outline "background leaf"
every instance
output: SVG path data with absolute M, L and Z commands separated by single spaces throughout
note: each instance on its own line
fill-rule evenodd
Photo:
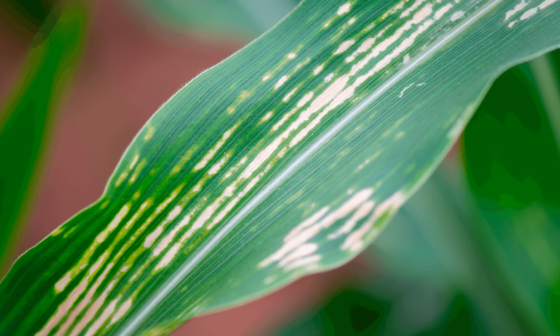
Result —
M 21 36 L 29 37 L 30 38 L 37 34 L 42 34 L 41 38 L 46 38 L 53 22 L 52 12 L 55 6 L 56 0 L 5 0 L 0 3 L 0 16 L 2 25 L 9 27 L 11 31 Z M 50 18 L 50 25 L 47 23 Z
M 86 13 L 84 8 L 80 6 L 64 7 L 59 14 L 52 13 L 45 23 L 42 32 L 38 34 L 24 64 L 19 82 L 0 113 L 0 156 L 3 162 L 0 167 L 0 274 L 5 273 L 13 260 L 14 250 L 18 243 L 25 222 L 27 210 L 32 202 L 45 150 L 47 146 L 52 122 L 59 100 L 70 80 L 83 49 L 86 24 Z
M 336 327 L 336 321 L 352 315 L 352 306 L 345 303 L 344 297 L 352 297 L 357 294 L 378 306 L 376 313 L 370 313 L 369 318 L 375 321 L 376 329 L 369 331 L 368 335 L 519 335 L 534 334 L 534 330 L 510 304 L 507 294 L 502 292 L 500 283 L 495 280 L 489 271 L 492 266 L 481 252 L 473 235 L 468 213 L 469 193 L 468 186 L 462 183 L 462 167 L 458 166 L 452 154 L 420 189 L 399 211 L 392 220 L 390 225 L 369 249 L 373 276 L 369 279 L 350 283 L 350 288 L 342 288 L 331 295 L 319 309 L 320 313 L 312 312 L 280 331 L 281 335 L 325 334 L 350 334 L 356 332 L 349 325 Z M 323 315 L 327 305 L 331 311 L 337 310 L 338 314 Z
M 422 187 L 399 211 L 392 220 L 391 224 L 371 247 L 372 265 L 376 275 L 368 282 L 355 284 L 353 289 L 343 289 L 333 293 L 317 311 L 303 317 L 281 331 L 280 335 L 343 334 L 356 333 L 352 325 L 337 323 L 353 315 L 352 304 L 348 304 L 347 299 L 359 295 L 360 299 L 352 300 L 355 305 L 366 299 L 382 308 L 368 315 L 380 327 L 368 333 L 378 335 L 474 335 L 555 334 L 545 321 L 547 315 L 556 316 L 557 303 L 557 285 L 554 280 L 548 283 L 549 300 L 541 311 L 532 309 L 539 297 L 529 297 L 529 303 L 523 299 L 525 288 L 510 285 L 529 279 L 540 279 L 539 272 L 525 262 L 520 263 L 517 255 L 529 252 L 525 242 L 528 235 L 539 234 L 542 218 L 534 216 L 516 218 L 527 221 L 525 235 L 510 235 L 518 209 L 507 203 L 493 208 L 509 221 L 496 223 L 479 218 L 478 203 L 471 204 L 471 193 L 456 153 L 450 153 L 447 159 Z M 468 147 L 467 166 L 473 187 L 479 197 L 483 195 L 498 202 L 508 194 L 514 194 L 531 199 L 531 204 L 519 207 L 533 207 L 543 203 L 540 188 L 538 193 L 518 188 L 529 178 L 520 176 L 535 176 L 542 181 L 551 181 L 554 188 L 554 177 L 544 172 L 549 169 L 554 170 L 554 163 L 558 157 L 553 128 L 548 121 L 552 119 L 557 95 L 556 61 L 558 50 L 509 70 L 493 84 L 468 128 L 464 144 Z M 499 250 L 504 244 L 503 240 L 516 249 L 514 258 L 503 260 L 491 256 L 511 254 Z M 512 178 L 495 167 L 506 167 L 518 176 L 513 182 L 498 182 Z M 531 263 L 551 261 L 546 256 L 534 255 Z M 499 243 L 488 245 L 487 233 Z M 510 267 L 518 272 L 503 273 Z M 552 270 L 556 267 L 554 263 L 545 267 Z M 328 311 L 338 311 L 330 316 Z
M 1 306 L 11 308 L 0 323 L 1 327 L 23 334 L 167 334 L 192 315 L 235 305 L 283 285 L 307 273 L 334 267 L 348 261 L 372 241 L 400 206 L 430 174 L 457 137 L 492 80 L 508 67 L 559 45 L 558 4 L 548 0 L 509 17 L 515 2 L 424 3 L 386 3 L 326 1 L 304 1 L 289 17 L 251 45 L 195 79 L 166 103 L 142 130 L 123 157 L 101 200 L 84 210 L 20 258 L 0 286 L 11 295 L 0 299 Z
M 204 1 L 188 0 L 184 1 L 162 0 L 142 0 L 140 1 L 126 1 L 128 5 L 136 9 L 145 16 L 151 19 L 155 19 L 160 24 L 179 32 L 187 32 L 192 35 L 201 35 L 205 37 L 253 39 L 276 24 L 284 17 L 298 4 L 299 0 L 208 0 Z
M 559 276 L 560 252 L 558 246 L 560 197 L 558 191 L 560 180 L 557 173 L 560 168 L 559 148 L 547 112 L 552 112 L 538 80 L 538 74 L 534 70 L 534 62 L 504 74 L 495 84 L 466 129 L 464 137 L 464 154 L 468 180 L 476 198 L 478 209 L 475 223 L 485 252 L 495 265 L 495 275 L 501 280 L 514 305 L 524 309 L 524 314 L 542 334 L 553 334 L 551 327 L 556 325 L 557 317 L 554 313 L 556 296 L 555 288 Z M 544 60 L 557 67 L 558 52 L 554 52 Z M 552 82 L 552 94 L 557 84 Z M 552 75 L 558 72 L 553 70 Z M 560 92 L 556 91 L 557 98 Z M 557 328 L 555 334 L 560 332 Z
M 377 335 L 440 335 L 445 334 L 490 335 L 553 334 L 557 305 L 557 285 L 554 280 L 547 284 L 544 309 L 534 309 L 534 302 L 540 299 L 530 292 L 529 301 L 525 301 L 526 288 L 510 285 L 523 281 L 541 279 L 540 273 L 525 262 L 519 262 L 518 257 L 502 260 L 495 255 L 510 256 L 500 250 L 506 239 L 516 254 L 531 253 L 526 246 L 527 236 L 540 233 L 542 220 L 539 216 L 521 217 L 516 220 L 527 220 L 526 235 L 512 235 L 514 219 L 519 211 L 509 206 L 495 206 L 508 222 L 496 223 L 480 218 L 478 203 L 471 204 L 471 191 L 456 153 L 450 153 L 449 157 L 421 188 L 397 213 L 384 233 L 370 248 L 375 276 L 369 281 L 354 284 L 354 289 L 342 289 L 332 294 L 318 311 L 302 317 L 279 333 L 285 335 L 324 334 L 345 334 L 356 333 L 350 324 L 337 325 L 336 320 L 352 316 L 352 307 L 344 299 L 358 294 L 384 308 L 381 320 L 376 322 L 380 327 L 369 333 Z M 556 51 L 507 71 L 493 85 L 467 129 L 470 133 L 465 142 L 469 146 L 468 155 L 471 178 L 486 176 L 485 183 L 471 184 L 481 196 L 480 188 L 498 199 L 516 189 L 515 184 L 528 178 L 519 178 L 512 183 L 496 183 L 504 174 L 494 167 L 500 164 L 512 171 L 538 172 L 539 179 L 547 180 L 543 161 L 554 163 L 558 156 L 550 120 L 553 116 L 546 100 L 554 102 L 557 84 L 555 64 L 558 55 Z M 546 263 L 551 259 L 535 254 L 531 262 Z M 550 63 L 544 71 L 534 70 L 543 62 Z M 531 197 L 531 191 L 520 190 L 520 197 Z M 532 208 L 541 203 L 533 192 Z M 338 310 L 336 316 L 325 315 L 328 306 L 329 311 Z M 537 79 L 543 74 L 555 81 Z M 519 116 L 519 124 L 507 123 Z M 549 92 L 542 92 L 542 85 L 548 85 Z M 496 126 L 496 119 L 507 121 Z M 370 319 L 376 318 L 377 313 L 370 313 Z M 546 321 L 548 315 L 552 317 L 552 323 Z M 508 267 L 517 271 L 508 273 Z M 511 147 L 511 143 L 523 145 Z M 547 269 L 556 267 L 553 263 Z
M 323 306 L 316 312 L 307 316 L 302 317 L 300 321 L 276 334 L 277 336 L 284 335 L 306 335 L 310 336 L 317 335 L 372 335 L 377 331 L 384 316 L 385 312 L 385 307 L 370 296 L 370 294 L 359 289 L 349 288 L 345 288 L 338 293 L 334 293 L 332 297 L 327 298 Z

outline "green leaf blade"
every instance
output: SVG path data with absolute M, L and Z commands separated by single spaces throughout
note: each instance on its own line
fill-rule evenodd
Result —
M 16 331 L 40 335 L 105 334 L 166 334 L 194 315 L 235 305 L 270 291 L 308 273 L 336 267 L 352 258 L 378 235 L 395 211 L 426 179 L 456 139 L 492 81 L 509 66 L 560 45 L 557 3 L 537 12 L 540 21 L 530 18 L 510 27 L 505 15 L 516 3 L 507 1 L 429 3 L 418 0 L 414 2 L 371 3 L 364 1 L 306 1 L 275 28 L 232 57 L 196 78 L 160 108 L 131 144 L 112 177 L 102 199 L 72 219 L 21 258 L 1 285 L 0 290 L 12 288 L 23 296 L 0 299 L 1 306 L 16 306 L 0 324 L 0 328 L 11 322 Z M 18 311 L 26 311 L 32 323 L 24 325 Z M 31 277 L 43 273 L 40 282 Z M 46 262 L 56 256 L 58 263 Z
M 557 85 L 553 78 L 549 81 L 542 81 L 543 72 L 537 68 L 542 59 L 522 65 L 507 73 L 497 81 L 470 124 L 465 130 L 464 141 L 465 170 L 474 196 L 476 220 L 473 225 L 480 233 L 480 243 L 489 259 L 494 263 L 494 275 L 508 294 L 507 298 L 521 320 L 540 334 L 551 335 L 558 331 L 554 307 L 557 296 L 555 292 L 559 277 L 558 263 L 560 252 L 555 242 L 560 238 L 558 227 L 560 199 L 557 192 L 560 181 L 556 173 L 560 164 L 554 116 L 554 91 Z M 544 57 L 558 56 L 558 50 Z
M 86 14 L 84 9 L 79 6 L 69 7 L 62 10 L 59 18 L 55 18 L 54 13 L 46 20 L 43 27 L 35 37 L 35 43 L 40 38 L 46 38 L 32 47 L 24 63 L 24 71 L 12 94 L 0 112 L 0 155 L 2 162 L 0 170 L 0 274 L 4 274 L 10 266 L 25 223 L 27 212 L 33 200 L 43 161 L 44 153 L 49 138 L 51 126 L 59 100 L 69 82 L 83 50 L 86 30 Z

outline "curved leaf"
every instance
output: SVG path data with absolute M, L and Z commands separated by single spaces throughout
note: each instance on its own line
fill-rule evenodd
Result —
M 15 257 L 15 248 L 19 242 L 26 214 L 33 198 L 50 130 L 56 108 L 64 89 L 71 80 L 72 74 L 83 51 L 87 17 L 85 9 L 81 6 L 65 6 L 57 19 L 53 12 L 48 18 L 34 40 L 45 39 L 31 49 L 23 65 L 22 75 L 7 103 L 0 111 L 0 156 L 2 160 L 0 167 L 0 274 L 4 274 Z
M 264 31 L 270 28 L 290 12 L 297 4 L 297 0 L 207 0 L 203 1 L 191 0 L 176 1 L 172 0 L 126 0 L 127 4 L 138 9 L 148 17 L 155 19 L 164 26 L 180 32 L 186 32 L 190 35 L 201 35 L 207 38 L 211 36 L 217 37 L 254 38 Z
M 379 234 L 386 222 L 429 175 L 458 136 L 493 79 L 510 66 L 560 45 L 560 2 L 549 0 L 525 5 L 510 1 L 369 1 L 305 0 L 280 24 L 236 54 L 193 80 L 160 108 L 128 148 L 100 200 L 70 220 L 21 257 L 0 285 L 2 314 L 0 329 L 12 334 L 60 335 L 99 334 L 130 335 L 165 335 L 195 314 L 226 308 L 271 291 L 303 275 L 335 267 L 351 259 Z
M 560 197 L 558 193 L 560 178 L 557 173 L 560 168 L 559 145 L 554 122 L 555 105 L 550 103 L 560 98 L 553 59 L 554 52 L 508 72 L 497 80 L 465 131 L 463 140 L 466 174 L 476 202 L 472 214 L 477 216 L 472 224 L 480 233 L 480 242 L 488 259 L 492 261 L 494 275 L 508 294 L 510 306 L 515 307 L 539 335 L 555 335 L 560 333 L 558 326 L 558 312 L 555 307 L 557 300 L 556 286 L 560 277 L 560 246 L 556 243 L 560 237 Z M 550 63 L 550 81 L 542 81 L 542 72 L 537 67 Z

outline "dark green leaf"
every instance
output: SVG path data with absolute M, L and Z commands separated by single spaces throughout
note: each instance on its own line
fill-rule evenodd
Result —
M 7 102 L 0 112 L 0 156 L 2 160 L 0 167 L 0 274 L 4 274 L 13 258 L 14 249 L 17 245 L 25 220 L 28 208 L 32 201 L 44 154 L 48 141 L 52 122 L 59 100 L 71 77 L 84 45 L 86 17 L 84 8 L 75 6 L 63 10 L 56 21 L 47 39 L 31 49 L 23 66 L 21 78 Z

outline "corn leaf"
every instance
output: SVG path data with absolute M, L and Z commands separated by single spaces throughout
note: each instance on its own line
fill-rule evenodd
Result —
M 376 237 L 394 213 L 427 178 L 456 139 L 493 80 L 508 67 L 560 46 L 560 2 L 549 0 L 527 4 L 513 1 L 366 1 L 312 0 L 303 2 L 281 23 L 233 56 L 197 77 L 166 102 L 144 127 L 127 150 L 109 182 L 102 198 L 81 212 L 19 258 L 0 285 L 0 330 L 23 335 L 166 335 L 192 316 L 236 305 L 264 294 L 309 273 L 332 268 L 349 261 Z
M 0 276 L 6 272 L 14 258 L 15 249 L 24 226 L 28 208 L 32 202 L 52 123 L 60 97 L 70 81 L 84 46 L 86 15 L 83 6 L 68 6 L 60 11 L 57 19 L 53 11 L 33 40 L 37 43 L 31 49 L 23 66 L 22 75 L 7 102 L 0 111 L 0 156 L 2 160 L 0 167 Z
M 493 271 L 508 295 L 510 306 L 517 308 L 536 332 L 531 334 L 552 335 L 560 333 L 560 292 L 560 246 L 556 243 L 560 237 L 560 193 L 560 178 L 557 173 L 560 168 L 560 154 L 553 116 L 558 117 L 554 102 L 559 99 L 557 72 L 553 56 L 560 61 L 560 54 L 556 51 L 506 73 L 498 79 L 465 130 L 464 141 L 465 165 L 469 183 L 476 200 L 477 219 L 471 223 L 479 231 L 480 241 L 486 256 L 494 263 Z M 538 68 L 544 65 L 548 69 L 545 73 L 552 80 L 542 81 L 542 71 Z
M 206 38 L 211 37 L 229 37 L 251 39 L 256 37 L 273 26 L 291 11 L 297 4 L 298 0 L 208 0 L 204 1 L 190 0 L 179 1 L 169 0 L 123 0 L 130 6 L 136 8 L 147 17 L 155 20 L 162 25 L 179 32 L 187 32 L 191 35 L 200 35 Z

